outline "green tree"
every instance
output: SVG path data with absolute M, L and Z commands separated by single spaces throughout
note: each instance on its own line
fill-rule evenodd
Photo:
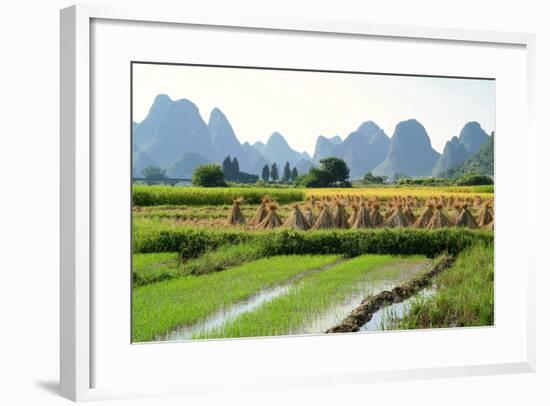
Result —
M 142 173 L 143 177 L 148 180 L 146 180 L 146 184 L 150 185 L 159 183 L 161 182 L 157 182 L 167 178 L 166 174 L 166 170 L 155 166 L 148 166 L 142 170 Z
M 234 157 L 231 163 L 233 177 L 237 177 L 240 171 L 239 163 L 236 157 Z
M 233 181 L 238 181 L 240 177 L 240 172 L 239 163 L 236 157 L 231 158 L 229 155 L 223 160 L 222 165 L 225 179 Z
M 234 174 L 233 170 L 233 166 L 230 155 L 226 156 L 222 163 L 223 171 L 224 174 L 227 179 L 231 179 L 232 178 Z
M 404 179 L 408 179 L 411 177 L 404 173 L 395 173 L 393 176 L 393 182 L 391 183 L 398 183 L 404 180 Z
M 261 177 L 265 182 L 269 182 L 270 174 L 270 172 L 269 165 L 266 164 L 262 169 Z
M 330 183 L 337 185 L 344 185 L 349 183 L 349 168 L 344 160 L 339 158 L 333 157 L 328 157 L 320 160 L 321 169 L 327 172 L 331 175 L 332 179 Z
M 317 188 L 328 187 L 332 186 L 333 182 L 333 176 L 327 171 L 323 169 L 312 167 L 307 174 L 299 178 L 299 182 L 296 182 L 301 186 L 312 188 Z
M 218 164 L 212 163 L 198 166 L 195 170 L 193 174 L 192 181 L 193 185 L 197 186 L 210 187 L 220 187 L 227 186 L 227 183 L 225 181 L 223 168 Z
M 297 179 L 299 175 L 296 167 L 295 166 L 292 170 L 291 177 L 292 181 L 295 181 Z
M 279 173 L 277 164 L 275 162 L 271 165 L 270 176 L 272 180 L 272 181 L 277 182 L 279 179 Z
M 495 183 L 491 177 L 485 175 L 481 175 L 476 173 L 469 173 L 460 178 L 455 181 L 455 184 L 461 186 L 486 185 L 492 185 Z
M 292 177 L 292 173 L 290 167 L 290 163 L 287 161 L 285 164 L 283 171 L 282 181 L 286 183 L 290 181 Z
M 464 162 L 448 170 L 443 176 L 454 178 L 458 178 L 473 173 L 490 176 L 494 176 L 494 140 L 495 136 L 494 131 L 487 142 L 480 147 L 478 151 Z
M 369 172 L 364 175 L 362 183 L 366 185 L 371 184 L 383 184 L 384 182 L 384 178 L 381 176 L 376 176 L 374 175 L 370 172 Z

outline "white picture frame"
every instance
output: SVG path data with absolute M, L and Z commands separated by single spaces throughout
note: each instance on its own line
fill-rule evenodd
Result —
M 195 16 L 185 7 L 170 10 L 154 8 L 112 8 L 100 6 L 77 5 L 61 10 L 61 135 L 61 193 L 60 338 L 60 379 L 62 396 L 76 401 L 100 397 L 131 396 L 151 394 L 138 388 L 94 389 L 91 371 L 96 360 L 91 341 L 94 324 L 91 316 L 94 284 L 92 275 L 94 246 L 91 236 L 94 230 L 92 169 L 91 108 L 91 26 L 93 20 L 106 20 L 128 22 L 168 23 L 208 27 L 227 27 L 295 32 L 314 32 L 318 34 L 346 34 L 360 36 L 430 40 L 466 44 L 477 43 L 513 45 L 524 47 L 527 56 L 526 101 L 527 118 L 525 134 L 528 152 L 532 153 L 536 147 L 536 137 L 534 129 L 534 54 L 535 36 L 530 34 L 392 25 L 371 24 L 364 22 L 327 21 L 262 17 L 234 17 L 212 14 L 208 16 Z M 535 371 L 535 284 L 534 251 L 525 252 L 525 274 L 527 279 L 525 341 L 525 358 L 519 362 L 511 362 L 430 368 L 410 368 L 328 375 L 306 375 L 300 381 L 289 376 L 266 382 L 270 385 L 321 384 L 351 382 L 358 383 L 382 380 L 461 376 Z M 199 390 L 209 390 L 209 386 L 191 386 L 181 381 L 181 385 L 168 389 L 158 386 L 158 393 L 187 393 Z M 526 174 L 534 173 L 534 159 L 527 162 Z M 524 179 L 533 186 L 535 178 Z M 533 224 L 529 238 L 534 239 Z M 534 194 L 528 201 L 534 202 Z

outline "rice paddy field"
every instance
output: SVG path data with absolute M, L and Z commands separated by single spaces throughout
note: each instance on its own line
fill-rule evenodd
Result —
M 360 323 L 348 331 L 389 330 L 435 327 L 484 326 L 493 325 L 493 239 L 494 219 L 492 187 L 395 187 L 332 189 L 260 188 L 209 188 L 135 185 L 133 191 L 132 240 L 132 340 L 141 342 L 332 333 L 349 314 L 365 311 Z M 384 297 L 373 309 L 364 304 L 374 297 Z

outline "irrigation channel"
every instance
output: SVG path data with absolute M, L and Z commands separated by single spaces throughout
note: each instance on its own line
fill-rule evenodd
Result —
M 383 329 L 384 324 L 391 320 L 402 317 L 407 311 L 411 302 L 417 297 L 427 297 L 436 293 L 430 286 L 432 277 L 450 264 L 442 267 L 431 260 L 415 261 L 409 261 L 405 258 L 396 265 L 401 269 L 399 273 L 388 272 L 388 276 L 364 282 L 361 287 L 343 301 L 316 315 L 308 320 L 297 329 L 289 331 L 289 335 L 308 334 L 333 333 L 359 331 L 371 331 Z M 325 271 L 332 268 L 345 260 L 339 260 L 320 268 L 306 271 L 295 276 L 285 283 L 272 288 L 261 290 L 248 299 L 218 311 L 196 324 L 179 326 L 170 332 L 156 338 L 156 341 L 167 341 L 190 340 L 203 333 L 214 330 L 235 319 L 242 314 L 259 309 L 262 305 L 280 296 L 288 294 L 292 288 L 303 281 L 305 277 L 311 274 Z M 388 268 L 397 264 L 383 266 L 377 269 L 377 273 L 383 273 Z M 399 291 L 401 295 L 394 294 Z
M 419 298 L 425 299 L 435 295 L 436 290 L 431 287 L 422 290 L 415 295 L 401 302 L 397 302 L 381 308 L 374 313 L 372 315 L 371 319 L 360 327 L 358 331 L 376 331 L 385 329 L 389 324 L 391 327 L 391 322 L 403 318 L 408 312 L 412 303 Z
M 345 318 L 338 324 L 326 331 L 328 333 L 343 333 L 369 330 L 369 326 L 371 331 L 383 325 L 385 321 L 384 312 L 390 311 L 390 318 L 399 317 L 400 312 L 402 317 L 407 308 L 411 298 L 415 295 L 421 295 L 428 296 L 434 294 L 429 287 L 431 286 L 432 278 L 444 270 L 450 267 L 454 262 L 454 258 L 450 256 L 444 256 L 437 261 L 430 270 L 414 277 L 399 286 L 395 286 L 391 291 L 385 290 L 373 296 L 370 296 L 365 299 Z M 384 309 L 387 305 L 391 306 L 389 310 Z M 396 314 L 391 317 L 391 310 Z

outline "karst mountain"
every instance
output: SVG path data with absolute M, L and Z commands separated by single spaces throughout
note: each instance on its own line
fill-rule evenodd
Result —
M 366 172 L 389 177 L 397 175 L 417 176 L 443 176 L 459 172 L 459 167 L 468 163 L 469 167 L 479 167 L 478 161 L 486 164 L 493 140 L 476 121 L 466 123 L 457 136 L 450 137 L 441 155 L 433 149 L 428 133 L 422 124 L 413 118 L 399 122 L 390 136 L 372 120 L 365 121 L 345 137 L 318 135 L 313 157 L 305 152 L 299 152 L 292 148 L 282 132 L 274 131 L 265 142 L 241 143 L 228 118 L 219 107 L 211 110 L 206 123 L 196 104 L 187 99 L 172 100 L 168 95 L 160 94 L 154 100 L 144 120 L 133 124 L 133 177 L 140 177 L 143 169 L 148 166 L 157 166 L 166 170 L 167 175 L 176 178 L 189 178 L 197 166 L 209 162 L 221 163 L 227 155 L 238 160 L 241 171 L 258 175 L 264 166 L 276 163 L 281 171 L 287 161 L 303 175 L 313 166 L 318 166 L 320 160 L 327 157 L 339 157 L 346 161 L 350 169 L 350 178 L 355 179 L 362 178 Z M 485 172 L 491 172 L 492 168 L 483 167 Z

